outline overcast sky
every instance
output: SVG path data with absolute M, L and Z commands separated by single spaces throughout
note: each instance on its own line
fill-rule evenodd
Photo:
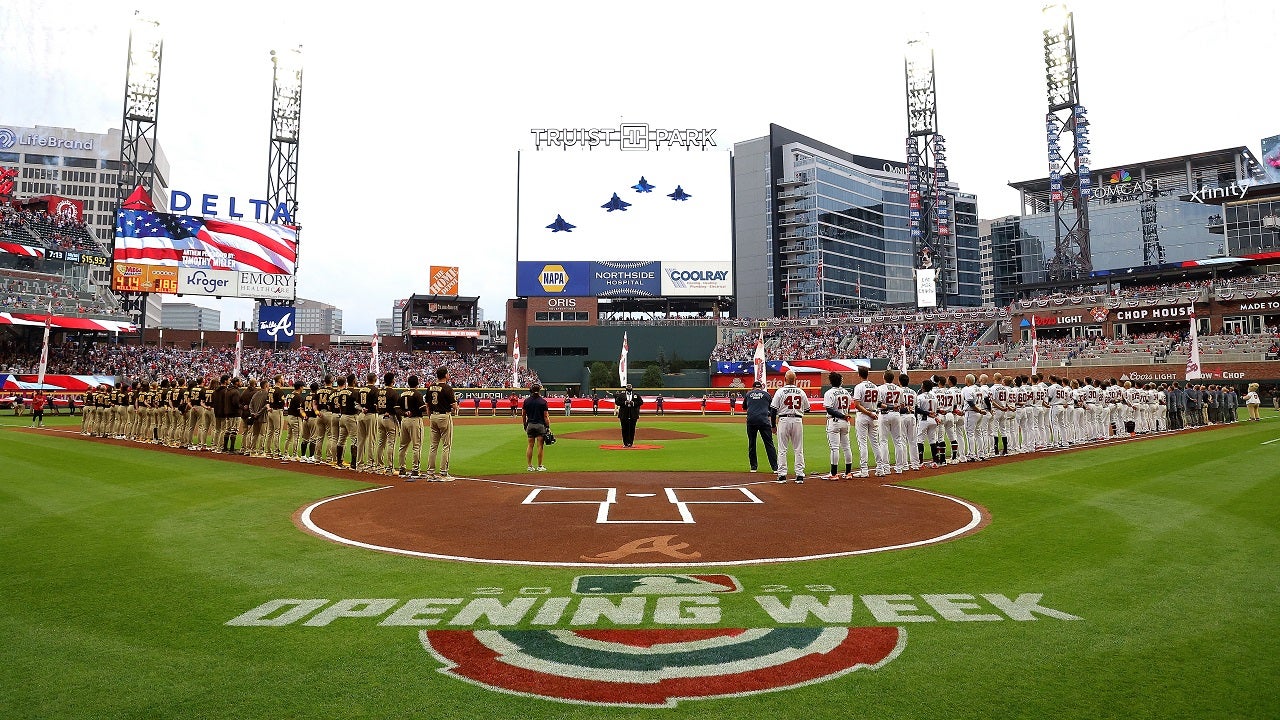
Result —
M 218 3 L 153 3 L 166 40 L 157 134 L 171 164 L 171 188 L 247 199 L 265 197 L 272 70 L 268 51 L 303 44 L 305 55 L 299 181 L 301 235 L 299 294 L 342 307 L 346 332 L 372 333 L 375 318 L 389 316 L 392 299 L 425 291 L 428 265 L 460 265 L 460 293 L 479 296 L 487 318 L 503 320 L 505 300 L 514 293 L 516 150 L 530 148 L 532 127 L 615 127 L 622 121 L 665 127 L 715 128 L 720 146 L 764 135 L 771 121 L 858 154 L 901 159 L 906 127 L 902 51 L 916 29 L 928 30 L 936 52 L 940 130 L 946 137 L 953 180 L 978 197 L 981 218 L 1018 213 L 1018 197 L 1006 182 L 1048 175 L 1043 120 L 1046 109 L 1038 1 L 877 3 L 852 2 L 450 3 L 361 2 L 347 4 L 228 0 Z M 1090 110 L 1093 166 L 1097 168 L 1245 144 L 1258 154 L 1260 138 L 1280 132 L 1273 71 L 1279 15 L 1275 0 L 1076 0 L 1075 15 L 1082 101 Z M 140 2 L 6 0 L 0 4 L 0 124 L 57 126 L 97 133 L 120 127 L 129 20 Z M 249 301 L 221 301 L 223 327 L 250 316 Z M 657 238 L 616 258 L 661 260 L 664 240 Z

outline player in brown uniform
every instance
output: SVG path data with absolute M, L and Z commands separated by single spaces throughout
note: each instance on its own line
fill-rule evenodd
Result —
M 382 386 L 375 388 L 374 413 L 378 438 L 374 444 L 372 459 L 378 474 L 393 474 L 395 441 L 398 431 L 394 391 L 394 373 L 384 373 Z
M 193 380 L 188 382 L 188 415 L 186 445 L 187 450 L 197 451 L 203 449 L 205 437 L 207 433 L 209 422 L 207 417 L 208 405 L 208 395 L 207 380 L 199 381 Z
M 326 458 L 331 457 L 336 440 L 337 420 L 332 407 L 332 395 L 334 389 L 332 376 L 326 374 L 319 386 L 314 392 L 316 408 L 319 414 L 317 420 L 316 429 L 313 439 L 313 457 L 322 463 L 326 463 Z
M 450 462 L 453 433 L 453 414 L 456 408 L 456 401 L 452 387 L 448 380 L 448 367 L 440 366 L 436 372 L 437 379 L 426 389 L 426 399 L 430 412 L 431 437 L 427 471 L 428 480 L 445 482 L 452 481 L 450 473 Z M 437 471 L 437 451 L 441 454 Z
M 356 412 L 351 391 L 348 385 L 348 378 L 339 376 L 337 380 L 338 387 L 331 395 L 331 404 L 338 419 L 337 436 L 330 452 L 330 462 L 332 466 L 339 469 L 343 468 L 343 457 L 348 440 L 357 429 Z
M 285 435 L 284 450 L 281 459 L 282 463 L 299 460 L 301 456 L 301 451 L 304 415 L 305 391 L 305 383 L 300 380 L 295 380 L 291 388 L 287 389 L 284 396 L 285 404 Z
M 279 459 L 281 455 L 281 438 L 284 427 L 284 412 L 286 404 L 285 397 L 291 389 L 284 382 L 282 376 L 276 375 L 272 380 L 270 407 L 267 417 L 266 447 L 263 451 L 268 457 Z
M 366 376 L 366 381 L 363 385 L 353 388 L 354 401 L 357 409 L 356 454 L 352 465 L 359 471 L 370 472 L 376 470 L 372 451 L 376 442 L 378 427 L 376 408 L 376 375 L 371 373 Z
M 312 381 L 304 397 L 303 408 L 302 439 L 302 447 L 300 461 L 309 464 L 314 464 L 320 423 L 320 405 L 318 397 L 320 386 L 318 382 Z
M 419 381 L 416 375 L 411 375 L 408 379 L 408 388 L 398 393 L 397 410 L 401 418 L 399 433 L 398 475 L 409 482 L 419 477 L 422 435 L 422 418 L 425 406 L 422 396 L 418 389 Z M 405 465 L 405 453 L 411 446 L 413 450 L 413 470 L 408 472 Z

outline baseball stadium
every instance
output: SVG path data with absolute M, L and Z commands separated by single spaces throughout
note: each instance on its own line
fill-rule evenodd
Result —
M 269 188 L 249 218 L 168 187 L 169 160 L 155 141 L 162 46 L 149 25 L 131 36 L 123 128 L 101 136 L 48 127 L 0 129 L 0 539 L 5 585 L 0 598 L 0 717 L 9 718 L 943 718 L 1267 718 L 1280 715 L 1276 557 L 1280 556 L 1280 187 L 1244 145 L 1091 173 L 1085 112 L 1073 93 L 1053 103 L 1058 36 L 1045 31 L 1050 87 L 1050 178 L 1010 185 L 1023 194 L 1024 215 L 985 222 L 948 171 L 929 70 L 906 57 L 909 126 L 905 161 L 854 154 L 781 127 L 718 150 L 706 130 L 534 130 L 539 149 L 519 153 L 512 291 L 494 320 L 465 283 L 493 267 L 429 266 L 415 287 L 372 287 L 394 314 L 371 335 L 323 329 L 298 269 L 307 246 L 297 202 L 302 59 L 274 52 Z M 254 320 L 229 330 L 174 326 L 159 313 L 177 298 L 250 301 Z M 633 250 L 658 233 L 696 224 L 702 234 L 651 255 Z M 611 141 L 637 153 L 578 152 Z M 1174 233 L 1146 227 L 1190 214 Z M 629 184 L 609 193 L 601 178 L 617 175 Z

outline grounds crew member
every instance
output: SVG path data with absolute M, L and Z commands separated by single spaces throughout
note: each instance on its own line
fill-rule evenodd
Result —
M 772 397 L 763 389 L 761 381 L 755 381 L 751 390 L 745 394 L 743 403 L 748 441 L 748 456 L 750 472 L 758 472 L 756 436 L 759 435 L 764 445 L 771 472 L 777 473 L 777 453 L 773 438 L 777 426 L 776 412 L 771 405 Z

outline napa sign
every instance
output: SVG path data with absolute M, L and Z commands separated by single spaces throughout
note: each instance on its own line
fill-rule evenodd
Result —
M 241 200 L 233 195 L 224 197 L 214 194 L 201 194 L 196 196 L 197 200 L 193 200 L 193 195 L 181 190 L 171 190 L 169 212 L 176 214 L 191 214 L 198 213 L 205 216 L 224 216 L 234 220 L 250 217 L 257 222 L 293 225 L 294 221 L 285 202 L 281 202 L 273 208 L 268 200 L 257 199 Z

